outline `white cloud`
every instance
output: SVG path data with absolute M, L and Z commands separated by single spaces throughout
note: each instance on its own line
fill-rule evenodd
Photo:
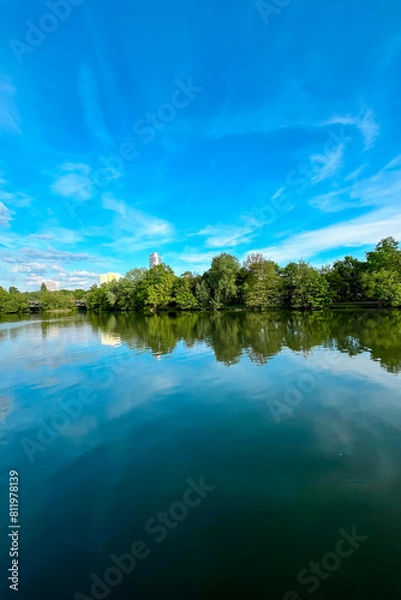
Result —
M 84 258 L 84 255 L 74 255 L 57 251 L 49 253 L 45 252 L 37 252 L 26 248 L 20 252 L 7 256 L 3 258 L 2 270 L 6 272 L 9 285 L 16 285 L 20 287 L 32 289 L 38 289 L 43 281 L 47 279 L 54 280 L 59 284 L 60 288 L 73 289 L 79 287 L 88 288 L 98 281 L 98 273 L 84 269 L 70 269 L 55 261 L 62 260 L 73 263 L 80 259 Z M 42 259 L 41 262 L 35 262 L 37 258 Z
M 25 207 L 30 205 L 33 199 L 32 197 L 20 192 L 11 192 L 3 190 L 0 190 L 0 200 L 3 200 L 17 207 Z
M 307 259 L 319 253 L 340 248 L 353 248 L 374 245 L 384 236 L 392 235 L 397 239 L 401 239 L 401 212 L 392 210 L 382 209 L 371 212 L 367 215 L 349 221 L 345 221 L 316 230 L 294 235 L 282 241 L 279 245 L 271 246 L 253 251 L 263 253 L 268 258 L 283 263 L 292 260 Z
M 219 224 L 215 226 L 208 226 L 199 231 L 196 235 L 203 236 L 207 238 L 205 242 L 206 246 L 212 248 L 227 248 L 249 243 L 254 237 L 259 229 L 263 226 L 263 222 L 257 220 L 251 216 L 242 216 L 243 225 L 231 225 Z
M 314 165 L 317 172 L 312 178 L 310 182 L 313 185 L 335 176 L 343 168 L 345 144 L 339 144 L 330 151 L 324 154 L 318 155 L 313 155 L 310 159 L 311 164 Z
M 87 174 L 83 171 L 78 164 L 76 170 L 59 176 L 54 183 L 52 187 L 52 191 L 57 194 L 64 197 L 70 197 L 82 201 L 86 201 L 92 198 L 93 192 L 94 190 L 92 181 Z
M 401 193 L 401 155 L 396 157 L 375 174 L 348 185 L 340 189 L 324 194 L 316 196 L 309 201 L 310 205 L 325 212 L 337 212 L 349 208 L 356 208 L 365 206 L 388 207 L 399 207 L 399 201 Z
M 9 205 L 16 207 L 25 207 L 30 205 L 33 199 L 32 197 L 22 192 L 18 191 L 10 191 L 10 182 L 5 179 L 4 173 L 0 173 L 0 201 L 6 202 Z
M 203 273 L 209 269 L 213 258 L 219 252 L 213 251 L 206 252 L 192 248 L 187 247 L 181 252 L 169 252 L 164 255 L 163 260 L 172 267 L 176 274 L 190 270 L 199 273 Z
M 77 231 L 62 227 L 54 226 L 49 226 L 49 235 L 43 234 L 38 238 L 44 241 L 48 239 L 55 239 L 60 244 L 72 245 L 77 243 L 81 241 L 83 237 L 81 231 Z
M 33 263 L 20 267 L 16 267 L 13 271 L 27 274 L 26 285 L 31 288 L 38 288 L 45 279 L 50 279 L 56 281 L 61 289 L 87 288 L 98 282 L 98 274 L 85 270 L 69 270 L 60 265 L 44 265 Z
M 96 228 L 88 228 L 87 235 L 98 235 L 104 238 L 111 238 L 111 242 L 104 244 L 117 250 L 122 250 L 130 252 L 151 247 L 155 245 L 159 246 L 172 240 L 174 235 L 174 227 L 167 221 L 131 207 L 125 203 L 116 199 L 109 194 L 103 195 L 103 207 L 116 215 L 108 227 Z
M 334 191 L 323 194 L 314 197 L 309 201 L 309 205 L 320 210 L 327 213 L 332 213 L 339 212 L 346 209 L 356 207 L 355 203 L 347 197 L 345 191 Z
M 21 131 L 19 125 L 19 115 L 17 110 L 15 96 L 16 98 L 16 88 L 12 85 L 10 81 L 4 79 L 0 79 L 0 130 L 4 130 L 7 133 L 16 133 L 21 135 Z
M 12 272 L 17 273 L 25 273 L 31 275 L 39 274 L 44 275 L 47 270 L 47 265 L 43 264 L 32 262 L 34 263 L 25 263 L 17 265 L 11 269 Z
M 45 234 L 31 234 L 30 237 L 41 240 L 46 241 L 50 241 L 54 239 L 54 237 L 53 235 Z
M 111 139 L 104 119 L 97 82 L 94 73 L 88 64 L 82 64 L 78 73 L 78 94 L 82 103 L 84 118 L 90 134 L 99 138 L 111 148 L 114 146 Z
M 60 261 L 66 263 L 71 264 L 77 262 L 92 261 L 96 260 L 96 258 L 86 253 L 74 253 L 66 251 L 63 251 L 50 247 L 46 250 L 41 250 L 34 248 L 24 247 L 19 252 L 15 252 L 7 256 L 3 257 L 3 262 L 10 264 L 18 264 L 22 262 L 30 263 L 35 260 L 40 260 L 46 263 L 56 263 Z
M 3 227 L 8 227 L 11 220 L 12 220 L 11 212 L 1 201 L 0 203 L 0 226 Z
M 380 127 L 374 113 L 370 108 L 362 111 L 359 115 L 355 116 L 348 115 L 344 116 L 335 116 L 319 124 L 319 125 L 324 126 L 339 125 L 352 126 L 357 128 L 362 136 L 364 141 L 364 145 L 365 149 L 370 149 L 374 144 L 377 138 L 380 134 Z

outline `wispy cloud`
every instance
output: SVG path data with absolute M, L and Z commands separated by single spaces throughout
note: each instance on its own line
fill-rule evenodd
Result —
M 32 196 L 19 192 L 11 192 L 3 190 L 0 190 L 0 200 L 3 200 L 16 207 L 25 207 L 30 205 L 33 200 Z
M 174 227 L 167 221 L 144 212 L 135 208 L 131 207 L 124 202 L 116 199 L 111 194 L 105 194 L 102 201 L 103 208 L 114 213 L 115 216 L 109 226 L 101 228 L 101 232 L 104 238 L 110 238 L 112 242 L 107 242 L 103 245 L 113 248 L 131 252 L 138 250 L 149 248 L 155 245 L 159 246 L 172 240 L 174 235 Z M 90 235 L 99 235 L 99 228 L 91 228 L 86 232 Z
M 110 148 L 114 146 L 105 123 L 104 116 L 101 104 L 97 81 L 91 67 L 86 63 L 81 65 L 78 75 L 78 94 L 81 99 L 83 109 L 84 119 L 90 134 L 98 138 Z
M 270 259 L 283 263 L 290 260 L 307 259 L 326 251 L 335 251 L 341 248 L 356 248 L 375 244 L 385 235 L 392 235 L 400 240 L 401 234 L 401 212 L 394 210 L 381 209 L 372 212 L 367 215 L 318 229 L 288 237 L 277 245 L 253 250 L 263 254 Z
M 3 130 L 8 133 L 16 133 L 21 135 L 21 131 L 19 125 L 19 116 L 16 105 L 16 89 L 8 79 L 2 78 L 0 75 L 0 130 Z
M 18 190 L 14 190 L 12 185 L 10 181 L 5 178 L 5 175 L 2 171 L 0 174 L 0 201 L 6 202 L 6 203 L 15 207 L 25 207 L 30 205 L 34 198 Z
M 320 123 L 320 125 L 325 126 L 340 125 L 357 127 L 363 138 L 365 149 L 370 149 L 374 145 L 376 140 L 380 134 L 380 126 L 374 113 L 371 109 L 366 109 L 356 116 L 349 115 L 343 116 L 338 115 Z
M 98 281 L 98 274 L 96 273 L 84 270 L 77 270 L 69 271 L 60 266 L 56 265 L 51 268 L 41 268 L 37 269 L 33 268 L 28 274 L 26 281 L 26 284 L 30 287 L 38 288 L 45 278 L 56 280 L 60 288 L 69 289 L 83 288 L 86 289 Z
M 376 206 L 399 207 L 399 201 L 401 194 L 401 154 L 393 159 L 377 172 L 372 175 L 358 180 L 358 179 L 342 188 L 314 197 L 309 201 L 310 205 L 324 212 L 338 212 L 350 208 L 356 208 L 372 206 Z
M 62 251 L 51 248 L 47 250 L 39 250 L 35 248 L 30 248 L 26 247 L 21 249 L 21 251 L 17 253 L 3 257 L 3 261 L 10 264 L 17 264 L 21 262 L 26 262 L 30 263 L 31 261 L 40 260 L 50 263 L 60 262 L 67 263 L 72 263 L 85 261 L 89 261 L 93 262 L 96 261 L 96 257 L 86 253 L 75 253 L 66 251 Z
M 342 169 L 344 162 L 344 158 L 345 144 L 339 144 L 325 154 L 314 155 L 310 158 L 310 162 L 316 167 L 316 175 L 312 176 L 310 183 L 314 185 L 336 176 Z
M 52 191 L 57 194 L 64 197 L 76 199 L 80 201 L 86 201 L 92 198 L 94 190 L 93 182 L 90 177 L 91 168 L 88 165 L 80 163 L 76 164 L 72 163 L 66 163 L 61 166 L 58 174 L 52 186 Z
M 0 226 L 3 227 L 8 227 L 12 219 L 11 212 L 1 201 L 0 204 Z
M 29 275 L 33 274 L 38 275 L 44 275 L 47 270 L 47 265 L 33 262 L 28 263 L 19 264 L 11 268 L 11 271 L 15 273 L 24 273 Z
M 228 224 L 218 224 L 214 226 L 208 226 L 200 230 L 196 235 L 206 237 L 205 243 L 206 247 L 215 248 L 229 248 L 248 243 L 252 240 L 257 233 L 259 229 L 263 226 L 263 222 L 260 221 L 251 216 L 245 216 L 240 219 L 243 221 L 243 225 Z
M 32 234 L 29 236 L 35 239 L 46 241 L 50 241 L 54 239 L 54 237 L 53 235 L 45 234 Z
M 217 254 L 216 251 L 212 251 L 206 252 L 195 248 L 187 247 L 181 252 L 168 252 L 164 255 L 163 259 L 174 269 L 176 273 L 184 272 L 188 270 L 201 273 L 210 268 L 210 265 L 213 258 Z
M 62 251 L 51 248 L 45 251 L 34 248 L 25 247 L 2 255 L 0 263 L 0 267 L 3 273 L 3 285 L 5 280 L 10 285 L 20 284 L 25 288 L 38 288 L 44 279 L 56 280 L 60 286 L 69 289 L 80 287 L 87 288 L 98 280 L 98 274 L 92 270 L 76 268 L 79 263 L 93 265 L 99 262 L 97 258 L 85 253 L 77 253 Z

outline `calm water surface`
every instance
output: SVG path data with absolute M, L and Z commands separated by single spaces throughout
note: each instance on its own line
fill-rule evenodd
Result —
M 9 469 L 17 469 L 20 479 L 20 598 L 32 600 L 96 599 L 212 599 L 231 598 L 293 600 L 298 598 L 371 600 L 398 597 L 401 523 L 401 312 L 334 312 L 310 314 L 294 313 L 137 316 L 133 315 L 79 315 L 47 319 L 35 316 L 0 321 L 0 391 L 1 507 L 2 523 L 8 524 L 7 482 Z M 0 541 L 2 586 L 7 587 L 8 542 L 4 527 Z M 131 552 L 135 541 L 136 564 L 127 556 L 117 569 L 118 557 Z M 360 541 L 338 543 L 355 528 Z M 314 574 L 310 563 L 321 563 Z

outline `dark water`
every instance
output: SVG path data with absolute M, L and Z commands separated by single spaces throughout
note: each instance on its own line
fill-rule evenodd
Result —
M 230 598 L 263 599 L 379 599 L 399 597 L 399 566 L 401 525 L 401 312 L 331 312 L 310 314 L 294 313 L 137 316 L 81 315 L 46 320 L 35 317 L 0 322 L 1 529 L 1 584 L 6 589 L 9 561 L 7 482 L 9 469 L 18 470 L 20 482 L 20 598 L 32 600 L 95 599 L 211 599 Z M 4 590 L 4 597 L 15 597 L 15 592 Z

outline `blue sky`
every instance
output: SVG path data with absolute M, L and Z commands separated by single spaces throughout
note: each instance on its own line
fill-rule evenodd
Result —
M 38 0 L 3 0 L 0 15 L 0 285 L 36 289 L 44 279 L 53 279 L 70 288 L 92 285 L 99 273 L 148 265 L 148 254 L 157 250 L 178 274 L 187 270 L 204 271 L 214 255 L 227 250 L 242 260 L 249 252 L 258 251 L 282 264 L 302 258 L 319 267 L 349 253 L 360 257 L 387 234 L 401 240 L 401 109 L 401 5 L 394 0 L 340 0 L 318 3 L 314 0 L 195 0 L 160 2 L 116 0 L 67 0 L 43 2 Z

